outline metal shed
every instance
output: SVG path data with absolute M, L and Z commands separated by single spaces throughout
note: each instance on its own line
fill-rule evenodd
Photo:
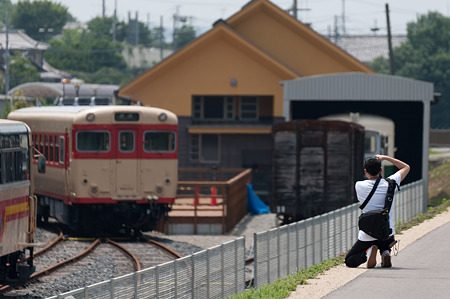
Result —
M 336 113 L 347 113 L 354 112 L 369 113 L 389 118 L 395 122 L 395 145 L 397 149 L 396 157 L 411 165 L 411 171 L 404 183 L 408 183 L 422 179 L 424 183 L 423 193 L 424 199 L 427 199 L 429 138 L 430 107 L 434 99 L 434 87 L 432 83 L 391 75 L 359 73 L 341 73 L 306 77 L 282 82 L 284 87 L 283 106 L 283 114 L 286 120 L 303 119 L 314 119 Z M 424 210 L 428 200 L 424 200 Z

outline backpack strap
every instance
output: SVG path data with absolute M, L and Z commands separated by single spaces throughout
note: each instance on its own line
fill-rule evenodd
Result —
M 365 201 L 359 207 L 362 211 L 366 205 L 367 205 L 374 193 L 381 179 L 382 178 L 378 177 L 371 191 Z M 391 201 L 392 203 L 392 200 Z M 385 202 L 386 204 L 386 201 Z
M 389 183 L 387 193 L 385 199 L 384 209 L 388 212 L 390 211 L 393 201 L 395 190 L 396 186 L 399 191 L 400 189 L 398 185 L 395 180 L 387 178 L 386 177 L 386 181 Z

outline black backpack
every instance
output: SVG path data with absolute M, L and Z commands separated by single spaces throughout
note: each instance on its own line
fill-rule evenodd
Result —
M 387 178 L 388 184 L 389 184 L 387 192 L 383 209 L 374 210 L 361 214 L 358 223 L 359 229 L 363 231 L 367 234 L 379 240 L 387 239 L 392 232 L 389 221 L 389 212 L 391 208 L 396 186 L 400 190 L 398 185 L 395 180 Z M 374 185 L 372 190 L 364 202 L 360 207 L 361 211 L 365 207 L 370 200 L 376 189 L 378 185 L 381 178 L 378 178 Z

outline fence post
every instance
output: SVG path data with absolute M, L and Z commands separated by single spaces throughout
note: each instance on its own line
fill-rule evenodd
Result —
M 281 262 L 280 245 L 280 230 L 279 228 L 276 230 L 277 234 L 277 279 L 280 278 L 281 274 Z
M 225 282 L 224 273 L 225 269 L 224 262 L 224 245 L 222 242 L 220 250 L 221 248 L 221 297 L 224 297 L 224 288 Z M 236 269 L 237 271 L 237 268 Z
M 207 293 L 207 298 L 210 298 L 210 264 L 209 249 L 206 249 L 206 256 L 207 274 Z
M 177 278 L 178 274 L 177 276 L 178 269 L 177 264 L 178 266 L 178 261 L 177 258 L 174 262 L 174 292 L 175 298 L 179 297 L 177 295 L 178 284 L 177 282 Z
M 288 228 L 287 230 L 287 275 L 291 274 L 290 269 L 290 230 L 289 228 L 293 226 L 292 225 L 291 223 L 287 228 Z
M 195 297 L 195 255 L 192 255 L 191 258 L 191 273 L 192 271 L 191 278 L 191 288 L 192 294 L 191 298 L 194 299 Z
M 297 268 L 297 272 L 301 271 L 300 270 L 300 265 L 299 250 L 300 246 L 299 241 L 299 223 L 297 223 L 295 224 L 296 230 L 296 252 Z
M 258 254 L 257 237 L 257 233 L 254 233 L 253 236 L 253 241 L 254 259 L 254 279 L 253 283 L 254 287 L 258 287 Z
M 159 266 L 156 266 L 155 271 L 155 285 L 156 283 L 155 288 L 156 298 L 159 298 Z

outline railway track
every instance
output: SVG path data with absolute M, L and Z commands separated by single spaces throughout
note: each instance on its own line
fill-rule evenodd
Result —
M 0 294 L 11 296 L 26 295 L 37 292 L 46 293 L 43 297 L 72 289 L 56 290 L 52 293 L 47 293 L 62 281 L 74 279 L 80 280 L 79 287 L 121 276 L 133 272 L 156 265 L 181 257 L 181 255 L 162 244 L 149 238 L 129 239 L 115 241 L 111 239 L 93 239 L 65 238 L 61 232 L 54 239 L 47 241 L 47 245 L 36 252 L 34 262 L 36 270 L 25 285 L 20 287 L 6 285 L 0 286 Z

